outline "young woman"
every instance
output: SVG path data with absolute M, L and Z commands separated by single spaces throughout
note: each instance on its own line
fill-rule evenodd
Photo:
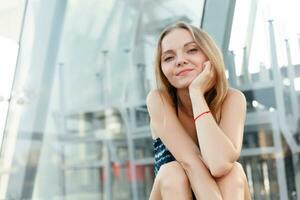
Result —
M 197 199 L 204 200 L 238 200 L 251 199 L 245 174 L 241 165 L 236 161 L 239 157 L 242 145 L 244 124 L 246 113 L 246 101 L 244 95 L 240 91 L 228 87 L 223 59 L 221 54 L 211 37 L 206 33 L 198 28 L 183 22 L 179 22 L 174 25 L 167 27 L 161 34 L 158 41 L 155 60 L 157 88 L 149 93 L 147 99 L 147 105 L 151 120 L 150 125 L 153 138 L 155 161 L 155 172 L 156 176 L 150 196 L 150 200 L 166 199 L 175 200 Z

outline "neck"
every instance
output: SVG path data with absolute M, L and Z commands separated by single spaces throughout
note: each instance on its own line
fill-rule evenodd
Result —
M 182 111 L 188 115 L 188 116 L 193 117 L 193 112 L 192 105 L 189 93 L 189 90 L 187 89 L 177 89 L 177 96 L 180 103 L 179 102 L 179 107 L 181 110 Z

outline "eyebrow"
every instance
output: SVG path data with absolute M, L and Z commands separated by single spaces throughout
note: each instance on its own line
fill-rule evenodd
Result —
M 193 43 L 196 44 L 194 41 L 191 41 L 186 43 L 185 42 L 184 47 L 185 47 Z M 163 55 L 167 53 L 172 52 L 172 49 L 170 49 L 165 51 L 161 54 Z

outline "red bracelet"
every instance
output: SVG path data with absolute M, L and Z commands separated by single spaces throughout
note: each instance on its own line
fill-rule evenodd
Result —
M 195 121 L 203 115 L 209 113 L 210 113 L 210 111 L 206 111 L 200 114 L 196 117 L 194 118 L 194 122 Z

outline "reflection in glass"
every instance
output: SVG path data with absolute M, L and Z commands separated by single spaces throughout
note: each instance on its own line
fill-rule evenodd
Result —
M 10 115 L 6 128 L 6 138 L 2 156 L 11 160 L 5 179 L 1 174 L 1 185 L 8 185 L 1 193 L 1 198 L 20 199 L 148 199 L 154 178 L 152 144 L 149 123 L 149 117 L 146 106 L 146 94 L 156 85 L 153 76 L 153 53 L 156 39 L 164 27 L 178 20 L 184 20 L 200 27 L 204 1 L 189 0 L 184 2 L 175 0 L 170 2 L 160 1 L 141 1 L 131 0 L 127 2 L 116 0 L 106 2 L 95 0 L 86 1 L 73 0 L 37 1 L 29 0 L 25 17 L 22 43 L 18 63 L 14 90 L 26 96 L 22 105 L 14 105 L 9 111 Z

